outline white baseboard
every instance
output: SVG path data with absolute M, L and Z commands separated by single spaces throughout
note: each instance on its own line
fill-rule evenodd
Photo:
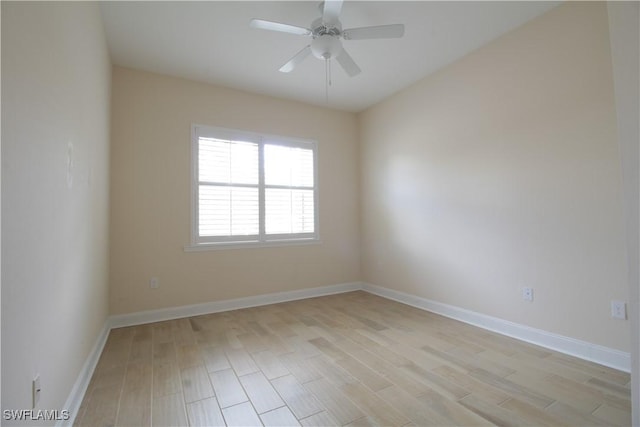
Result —
M 362 290 L 363 286 L 361 282 L 346 283 L 313 288 L 281 292 L 205 303 L 138 312 L 111 316 L 109 320 L 111 328 L 123 327 L 175 319 L 220 312 L 284 302 L 341 293 Z
M 457 320 L 530 343 L 626 372 L 630 372 L 631 368 L 630 353 L 625 352 L 534 328 L 435 301 L 366 283 L 363 283 L 363 290 L 376 295 Z
M 69 411 L 70 418 L 67 420 L 61 420 L 56 423 L 56 427 L 71 426 L 74 424 L 79 409 L 102 352 L 108 337 L 111 328 L 108 319 L 104 325 L 77 378 L 67 399 L 63 408 Z

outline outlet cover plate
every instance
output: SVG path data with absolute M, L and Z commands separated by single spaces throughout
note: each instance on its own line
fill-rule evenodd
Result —
M 611 301 L 611 317 L 614 318 L 619 319 L 626 320 L 627 317 L 626 312 L 626 302 L 622 301 Z
M 39 375 L 33 379 L 32 384 L 32 409 L 35 409 L 40 399 L 41 389 L 40 379 Z
M 533 302 L 533 288 L 527 287 L 523 287 L 522 290 L 522 296 L 523 300 L 529 302 Z

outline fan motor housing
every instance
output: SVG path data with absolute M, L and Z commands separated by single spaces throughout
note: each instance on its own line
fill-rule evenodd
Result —
M 324 35 L 330 35 L 340 37 L 342 34 L 342 29 L 341 22 L 337 21 L 330 23 L 325 23 L 321 17 L 314 20 L 311 25 L 312 31 L 312 36 L 315 38 Z

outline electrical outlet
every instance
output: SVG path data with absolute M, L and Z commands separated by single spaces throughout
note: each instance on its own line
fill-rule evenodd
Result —
M 40 378 L 39 376 L 40 375 L 36 376 L 32 382 L 32 409 L 36 408 L 36 406 L 38 403 L 40 399 L 41 389 Z
M 159 279 L 156 277 L 152 277 L 149 282 L 150 288 L 155 289 L 157 289 L 159 286 Z
M 527 287 L 523 287 L 522 290 L 522 297 L 524 301 L 533 302 L 533 288 Z
M 611 317 L 614 318 L 626 320 L 626 302 L 622 301 L 611 301 Z

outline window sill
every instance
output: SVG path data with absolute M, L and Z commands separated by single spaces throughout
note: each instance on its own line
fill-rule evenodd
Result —
M 320 239 L 299 239 L 297 240 L 286 240 L 263 242 L 231 242 L 209 243 L 204 243 L 186 246 L 184 246 L 184 252 L 190 252 L 214 251 L 218 250 L 241 249 L 264 248 L 277 247 L 296 246 L 315 245 L 323 243 Z

